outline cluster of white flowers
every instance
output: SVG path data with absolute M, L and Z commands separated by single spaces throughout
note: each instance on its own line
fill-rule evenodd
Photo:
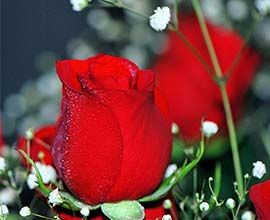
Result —
M 38 169 L 41 175 L 42 179 L 45 184 L 51 183 L 55 183 L 57 179 L 57 174 L 54 168 L 50 165 L 46 165 L 39 162 L 36 162 L 37 169 Z M 31 173 L 29 175 L 27 179 L 28 188 L 33 189 L 38 186 L 38 184 L 36 172 L 34 168 L 32 167 Z
M 6 168 L 6 163 L 4 158 L 2 157 L 0 157 L 0 173 L 4 172 Z
M 218 132 L 218 127 L 216 123 L 211 121 L 204 121 L 202 124 L 202 131 L 204 135 L 208 138 L 214 135 Z
M 256 0 L 255 3 L 255 5 L 260 13 L 263 15 L 268 14 L 266 13 L 270 12 L 270 0 Z
M 173 174 L 177 169 L 177 165 L 175 164 L 170 164 L 167 168 L 164 175 L 164 178 L 167 178 Z
M 59 190 L 57 187 L 56 189 L 52 191 L 49 195 L 48 200 L 49 203 L 53 205 L 53 206 L 58 205 L 63 203 L 63 199 L 60 193 L 59 194 Z
M 170 10 L 168 7 L 158 7 L 154 10 L 154 14 L 150 16 L 150 25 L 153 29 L 157 31 L 161 31 L 165 30 L 170 21 L 171 17 Z
M 3 204 L 0 204 L 0 217 L 5 217 L 9 214 L 9 210 L 7 206 Z
M 263 177 L 266 172 L 266 167 L 264 163 L 260 161 L 256 161 L 258 162 L 253 163 L 253 166 L 252 175 L 257 178 L 260 179 Z
M 91 2 L 91 0 L 70 0 L 70 4 L 72 4 L 72 6 L 73 10 L 78 12 L 81 11 L 88 6 L 89 2 Z
M 19 213 L 21 215 L 19 216 L 26 217 L 31 215 L 31 209 L 27 206 L 23 207 L 22 207 Z

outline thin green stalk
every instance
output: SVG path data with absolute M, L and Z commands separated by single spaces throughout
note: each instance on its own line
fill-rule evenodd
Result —
M 215 73 L 216 71 L 216 76 L 221 80 L 219 84 L 220 89 L 224 107 L 227 123 L 229 134 L 229 136 L 231 147 L 233 158 L 235 174 L 239 192 L 241 198 L 243 198 L 244 194 L 243 183 L 242 172 L 240 160 L 237 140 L 234 122 L 233 123 L 233 118 L 230 104 L 226 88 L 226 83 L 222 80 L 223 78 L 222 71 L 219 64 L 217 56 L 214 49 L 210 35 L 208 31 L 204 17 L 198 0 L 192 0 L 192 3 L 199 21 L 200 26 L 205 40 L 206 45 L 214 67 Z

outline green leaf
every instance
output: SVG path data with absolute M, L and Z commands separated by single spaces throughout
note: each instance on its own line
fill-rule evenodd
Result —
M 114 220 L 140 220 L 144 219 L 145 213 L 144 214 L 144 209 L 138 201 L 121 201 L 123 202 L 115 203 L 105 203 L 101 205 L 101 209 L 102 211 L 109 219 Z
M 152 194 L 144 197 L 139 200 L 141 202 L 150 202 L 158 200 L 163 197 L 166 196 L 169 191 L 180 181 L 196 166 L 201 159 L 203 155 L 204 151 L 204 142 L 202 141 L 196 153 L 196 156 L 190 163 L 186 164 L 186 161 L 183 166 L 177 170 L 169 177 L 164 180 L 164 181 L 156 191 Z

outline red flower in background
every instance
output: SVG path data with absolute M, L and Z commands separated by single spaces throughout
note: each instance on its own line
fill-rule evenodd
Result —
M 171 154 L 171 135 L 170 131 L 171 123 L 167 118 L 166 105 L 161 95 L 154 86 L 154 73 L 146 70 L 141 70 L 134 64 L 126 59 L 105 55 L 101 55 L 85 60 L 66 60 L 57 62 L 57 72 L 63 84 L 63 93 L 60 119 L 54 144 L 52 150 L 54 162 L 60 176 L 70 190 L 80 199 L 89 204 L 96 204 L 104 202 L 137 199 L 152 192 L 159 184 L 162 179 Z
M 256 213 L 258 220 L 269 220 L 270 218 L 270 206 L 269 208 L 270 200 L 270 180 L 265 181 L 265 182 L 253 185 L 250 190 L 249 195 L 250 199 L 255 207 Z
M 216 122 L 219 126 L 223 135 L 226 131 L 226 121 L 219 89 L 213 81 L 203 66 L 190 50 L 176 34 L 171 32 L 168 37 L 168 46 L 165 51 L 156 61 L 153 68 L 157 75 L 157 84 L 165 95 L 168 101 L 172 118 L 180 127 L 181 136 L 186 141 L 190 142 L 197 141 L 200 136 L 200 127 L 202 118 Z M 260 61 L 259 55 L 250 48 L 248 48 L 234 70 L 230 79 L 227 85 L 227 89 L 234 117 L 237 120 L 240 116 L 243 105 L 244 96 L 252 80 L 253 76 Z M 207 24 L 223 73 L 226 73 L 240 49 L 244 40 L 237 34 L 231 30 L 223 27 L 214 25 L 209 22 Z M 211 61 L 199 24 L 195 15 L 184 15 L 179 18 L 180 23 L 179 26 L 180 30 L 189 40 L 211 67 Z
M 30 157 L 35 161 L 40 161 L 39 154 L 39 153 L 43 153 L 44 157 L 43 157 L 41 162 L 46 163 L 44 164 L 50 165 L 53 163 L 50 149 L 53 143 L 56 131 L 55 125 L 50 125 L 39 128 L 35 131 L 34 132 L 34 137 L 32 141 L 31 139 L 30 146 Z M 24 137 L 20 137 L 17 144 L 17 148 L 27 152 L 27 141 Z M 22 160 L 25 166 L 27 164 L 25 159 L 21 157 Z

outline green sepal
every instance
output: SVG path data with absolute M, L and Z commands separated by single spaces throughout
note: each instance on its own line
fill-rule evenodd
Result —
M 101 205 L 101 209 L 105 216 L 112 220 L 140 220 L 144 219 L 145 215 L 143 206 L 137 201 L 122 201 L 118 203 L 105 203 Z

